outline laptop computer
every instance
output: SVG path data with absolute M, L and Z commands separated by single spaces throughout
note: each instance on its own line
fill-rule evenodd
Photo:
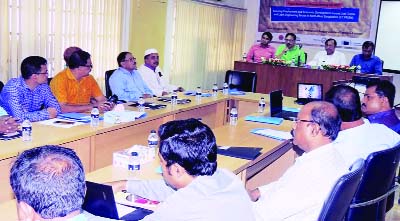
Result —
M 314 101 L 318 101 L 322 100 L 323 96 L 323 85 L 321 84 L 307 83 L 298 83 L 297 86 L 297 99 L 295 102 L 298 104 L 304 105 L 310 102 Z
M 87 189 L 84 202 L 82 208 L 86 211 L 94 215 L 112 219 L 131 220 L 139 220 L 152 213 L 153 211 L 142 208 L 137 207 L 133 207 L 117 204 L 115 200 L 113 191 L 111 186 L 92 182 L 86 180 L 86 185 Z
M 278 91 L 274 91 L 270 92 L 270 111 L 271 117 L 277 117 L 282 118 L 286 120 L 293 120 L 297 119 L 297 116 L 298 112 L 286 111 L 283 110 L 283 95 L 282 90 L 276 90 Z

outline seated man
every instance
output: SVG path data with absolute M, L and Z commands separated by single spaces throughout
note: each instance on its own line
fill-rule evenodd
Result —
M 305 105 L 298 114 L 298 120 L 294 123 L 293 128 L 294 138 L 293 143 L 306 152 L 295 160 L 295 164 L 286 171 L 279 180 L 258 188 L 249 193 L 254 202 L 254 209 L 257 220 L 290 220 L 303 221 L 317 220 L 325 200 L 328 196 L 337 179 L 348 171 L 347 167 L 344 160 L 336 150 L 334 140 L 336 139 L 341 123 L 340 117 L 335 107 L 329 103 L 321 101 L 317 102 L 311 102 Z
M 17 78 L 13 78 L 8 81 L 2 90 L 1 94 L 4 109 L 12 116 L 21 120 L 28 119 L 31 121 L 39 121 L 54 118 L 61 112 L 60 106 L 51 91 L 47 83 L 48 81 L 48 77 L 47 62 L 45 58 L 38 56 L 31 56 L 24 59 L 21 64 L 21 77 Z
M 67 220 L 71 221 L 74 220 L 110 220 L 101 217 L 97 217 L 81 209 L 84 200 L 86 188 L 84 169 L 80 160 L 74 151 L 70 149 L 58 146 L 49 145 L 26 150 L 19 155 L 11 168 L 10 175 L 10 183 L 17 201 L 17 208 L 19 220 Z
M 85 51 L 80 50 L 73 52 L 68 61 L 68 67 L 56 75 L 53 79 L 50 84 L 51 89 L 60 104 L 63 113 L 70 112 L 83 112 L 90 111 L 95 105 L 102 111 L 107 111 L 112 109 L 112 104 L 108 103 L 94 78 L 89 74 L 92 68 L 92 64 L 90 54 Z M 93 100 L 91 104 L 91 99 Z
M 338 51 L 335 50 L 337 46 L 337 43 L 335 39 L 330 38 L 325 41 L 325 51 L 320 51 L 314 56 L 313 60 L 309 62 L 309 65 L 313 66 L 330 65 L 347 65 L 345 56 L 342 52 Z
M 366 74 L 373 74 L 382 75 L 382 62 L 380 58 L 372 54 L 375 48 L 375 47 L 374 43 L 370 41 L 365 41 L 362 46 L 362 54 L 358 54 L 353 57 L 350 63 L 350 66 L 360 66 L 361 68 L 361 73 Z
M 68 61 L 72 54 L 77 51 L 81 51 L 82 49 L 78 47 L 74 46 L 70 46 L 72 47 L 68 47 L 67 50 L 66 48 L 63 54 L 63 56 L 65 63 L 66 67 L 68 67 Z
M 145 98 L 149 98 L 153 96 L 152 92 L 143 80 L 139 73 L 136 69 L 136 58 L 134 58 L 130 52 L 122 52 L 118 55 L 117 60 L 119 67 L 118 69 L 114 71 L 109 80 L 109 82 L 112 93 L 117 95 L 119 99 L 129 101 L 137 100 L 141 97 Z
M 263 57 L 267 60 L 270 58 L 274 58 L 276 49 L 272 46 L 269 44 L 272 40 L 273 36 L 270 32 L 264 32 L 262 35 L 261 39 L 260 44 L 256 44 L 252 46 L 247 54 L 246 61 L 249 62 L 262 62 L 261 57 Z
M 249 221 L 254 220 L 251 206 L 251 202 L 243 186 L 243 183 L 232 173 L 224 169 L 217 169 L 217 150 L 216 141 L 214 135 L 209 127 L 199 121 L 193 119 L 183 120 L 171 121 L 160 126 L 159 130 L 160 140 L 159 156 L 164 180 L 155 180 L 145 181 L 137 180 L 121 181 L 112 183 L 114 191 L 119 191 L 126 188 L 128 192 L 147 198 L 164 202 L 150 215 L 143 220 L 210 220 L 214 221 L 221 220 L 240 221 L 244 220 Z
M 285 37 L 285 44 L 280 45 L 277 49 L 274 57 L 284 60 L 289 63 L 290 62 L 294 62 L 295 65 L 302 64 L 306 63 L 305 62 L 305 54 L 303 50 L 297 45 L 296 44 L 296 35 L 293 33 L 287 33 Z
M 363 113 L 371 123 L 378 123 L 383 124 L 395 131 L 395 132 L 400 133 L 400 121 L 395 112 L 393 108 L 396 91 L 395 86 L 389 81 L 385 80 L 381 80 L 381 81 L 368 84 L 362 102 L 362 111 Z
M 17 119 L 14 118 L 10 116 L 8 116 L 8 114 L 4 109 L 2 106 L 1 95 L 0 98 L 0 133 L 7 134 L 16 132 L 18 129 L 19 124 L 17 123 Z
M 400 135 L 382 124 L 371 123 L 366 119 L 362 119 L 361 103 L 358 91 L 354 88 L 346 85 L 338 85 L 331 88 L 325 95 L 325 100 L 335 105 L 339 112 L 342 120 L 341 130 L 336 141 L 341 145 L 337 145 L 338 150 L 349 165 L 359 158 L 367 159 L 368 155 L 374 152 L 394 147 L 400 140 Z
M 147 49 L 144 54 L 144 64 L 140 66 L 138 70 L 142 77 L 142 78 L 147 85 L 156 96 L 161 96 L 166 95 L 174 90 L 182 91 L 185 90 L 181 87 L 178 87 L 170 84 L 169 81 L 168 76 L 164 76 L 161 69 L 158 65 L 159 65 L 159 55 L 157 49 Z

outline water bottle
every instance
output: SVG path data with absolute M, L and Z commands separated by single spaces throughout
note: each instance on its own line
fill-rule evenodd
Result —
M 201 100 L 202 94 L 202 92 L 201 87 L 197 87 L 196 92 L 196 98 L 197 100 Z
M 357 65 L 356 69 L 356 73 L 361 73 L 361 65 Z
M 138 104 L 138 108 L 140 112 L 144 112 L 145 108 L 144 105 L 145 101 L 143 97 L 139 97 Z
M 171 95 L 171 105 L 175 106 L 176 104 L 177 106 L 177 100 L 178 98 L 176 90 L 173 90 L 172 94 Z
M 228 95 L 229 91 L 229 87 L 227 82 L 226 81 L 223 85 L 223 93 L 224 95 Z
M 132 152 L 130 157 L 129 158 L 128 166 L 128 170 L 137 171 L 141 170 L 140 169 L 140 160 L 138 152 Z
M 296 67 L 296 63 L 295 58 L 292 58 L 290 66 L 292 67 Z
M 28 120 L 30 119 L 25 119 L 22 124 L 22 139 L 25 143 L 26 142 L 32 141 L 32 125 L 30 121 Z
M 233 126 L 237 125 L 238 115 L 238 113 L 237 108 L 233 107 L 232 108 L 230 112 L 230 125 L 234 125 Z
M 217 97 L 218 93 L 218 87 L 216 83 L 215 83 L 212 88 L 212 95 L 213 97 Z
M 263 113 L 265 111 L 265 107 L 266 105 L 265 101 L 263 97 L 261 97 L 259 101 L 258 109 L 258 113 Z
M 248 54 L 244 53 L 243 52 L 242 61 L 246 61 L 247 57 L 247 55 Z
M 159 139 L 159 138 L 155 130 L 151 130 L 151 131 L 148 137 L 149 156 L 152 159 L 154 159 L 156 155 L 156 149 L 158 145 Z
M 91 111 L 91 127 L 98 127 L 99 125 L 99 108 L 98 110 L 97 106 L 94 106 Z

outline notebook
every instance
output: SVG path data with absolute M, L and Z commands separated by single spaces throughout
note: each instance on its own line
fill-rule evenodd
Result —
M 272 91 L 270 94 L 270 111 L 271 117 L 275 117 L 282 118 L 286 120 L 293 120 L 297 119 L 297 116 L 298 112 L 289 111 L 283 110 L 283 97 L 282 90 L 278 90 L 276 91 Z
M 82 208 L 88 212 L 94 215 L 112 219 L 133 220 L 139 220 L 152 213 L 152 211 L 143 208 L 135 207 L 131 207 L 123 205 L 117 204 L 115 200 L 113 191 L 111 186 L 92 182 L 86 180 L 86 185 L 87 189 L 84 202 Z
M 262 148 L 258 147 L 223 147 L 219 146 L 217 150 L 217 153 L 223 155 L 238 158 L 250 160 L 253 160 L 258 157 L 261 153 Z
M 323 85 L 321 84 L 307 83 L 298 83 L 297 86 L 297 99 L 295 102 L 299 104 L 304 105 L 308 103 L 313 101 L 317 101 L 322 100 L 323 96 Z

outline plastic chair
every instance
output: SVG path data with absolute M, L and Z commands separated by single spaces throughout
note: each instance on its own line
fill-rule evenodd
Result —
M 363 174 L 364 170 L 365 161 L 362 159 L 357 159 L 350 168 L 350 172 L 340 177 L 334 186 L 329 196 L 326 200 L 319 216 L 318 221 L 342 221 L 344 218 L 353 198 L 356 191 L 360 183 L 362 174 Z
M 255 72 L 240 71 L 232 70 L 228 70 L 226 73 L 225 78 L 225 82 L 227 82 L 229 86 L 230 89 L 248 92 L 255 92 L 256 90 L 257 76 Z
M 366 160 L 366 166 L 365 171 L 362 177 L 360 185 L 353 199 L 348 212 L 345 219 L 353 221 L 356 220 L 368 221 L 385 220 L 386 206 L 388 196 L 396 190 L 397 186 L 392 182 L 395 175 L 399 161 L 400 146 L 398 143 L 395 147 L 377 152 L 371 153 Z
M 105 72 L 105 82 L 106 96 L 108 99 L 111 95 L 112 97 L 112 91 L 109 84 L 109 79 L 113 73 L 116 69 L 112 69 L 114 70 L 109 70 Z

